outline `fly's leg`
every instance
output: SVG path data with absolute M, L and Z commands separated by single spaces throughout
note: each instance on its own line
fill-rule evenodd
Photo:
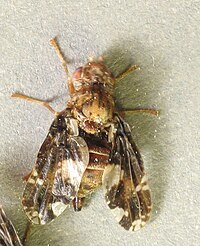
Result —
M 157 116 L 159 115 L 159 110 L 153 109 L 121 109 L 123 110 L 119 110 L 118 112 L 123 114 L 124 113 L 146 113 Z
M 50 41 L 51 45 L 55 48 L 56 52 L 62 63 L 64 69 L 67 76 L 68 83 L 68 87 L 70 95 L 72 95 L 75 91 L 75 89 L 71 78 L 69 74 L 69 72 L 66 61 L 65 60 L 59 47 L 55 39 L 55 38 Z
M 32 171 L 23 177 L 22 178 L 23 181 L 27 182 L 28 180 L 31 175 Z
M 132 72 L 138 69 L 139 69 L 139 67 L 135 65 L 132 65 L 129 69 L 124 72 L 116 78 L 116 82 L 120 81 L 122 79 L 128 75 Z
M 56 117 L 59 113 L 54 110 L 47 102 L 37 99 L 24 95 L 17 93 L 13 93 L 11 96 L 11 97 L 18 98 L 32 102 L 42 105 L 45 107 L 52 113 L 53 113 Z
M 159 115 L 159 111 L 155 109 L 124 109 L 117 111 L 122 114 L 125 113 L 146 113 L 151 114 L 157 116 Z M 140 68 L 135 65 L 134 65 L 132 66 L 127 70 L 120 75 L 116 78 L 116 82 L 117 82 L 122 79 L 128 75 L 132 72 Z

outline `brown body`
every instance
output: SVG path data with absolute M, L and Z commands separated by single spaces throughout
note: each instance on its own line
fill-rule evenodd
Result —
M 68 103 L 68 105 L 72 110 L 73 117 L 77 119 L 80 128 L 85 131 L 84 139 L 88 145 L 89 153 L 89 163 L 83 175 L 77 196 L 73 201 L 75 211 L 81 210 L 83 203 L 85 197 L 95 191 L 98 187 L 102 185 L 102 178 L 105 168 L 109 162 L 109 155 L 111 148 L 107 141 L 104 141 L 98 132 L 103 132 L 108 136 L 110 126 L 113 120 L 114 107 L 114 103 L 112 95 L 114 82 L 114 78 L 103 63 L 90 62 L 83 67 L 77 69 L 74 73 L 75 85 L 82 85 L 78 86 L 72 98 Z

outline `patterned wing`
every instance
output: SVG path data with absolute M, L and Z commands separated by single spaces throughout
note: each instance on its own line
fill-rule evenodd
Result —
M 77 194 L 80 184 L 82 176 L 89 162 L 89 151 L 86 142 L 79 136 L 77 121 L 71 117 L 69 110 L 66 110 L 55 119 L 51 126 L 48 134 L 38 153 L 37 161 L 28 179 L 23 195 L 22 203 L 25 211 L 29 219 L 36 224 L 46 224 L 62 213 L 70 202 Z
M 152 206 L 151 203 L 151 197 L 148 184 L 147 183 L 147 178 L 145 174 L 142 160 L 138 150 L 135 144 L 132 139 L 130 129 L 127 123 L 126 123 L 118 116 L 116 116 L 116 129 L 113 134 L 114 134 L 114 140 L 112 144 L 112 149 L 110 159 L 110 164 L 106 168 L 103 177 L 103 182 L 107 189 L 106 196 L 106 200 L 108 205 L 113 212 L 120 225 L 126 229 L 126 230 L 135 231 L 139 229 L 144 226 L 149 219 Z
M 5 246 L 22 246 L 22 245 L 20 241 L 16 231 L 13 225 L 9 219 L 7 217 L 1 205 L 0 207 L 0 245 Z

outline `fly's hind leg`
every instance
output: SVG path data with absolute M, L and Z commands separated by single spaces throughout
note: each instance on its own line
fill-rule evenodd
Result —
M 37 99 L 24 95 L 17 93 L 13 93 L 11 96 L 11 97 L 18 98 L 32 102 L 42 105 L 45 107 L 52 113 L 53 113 L 56 117 L 59 113 L 54 110 L 47 102 Z
M 63 56 L 58 44 L 57 43 L 55 37 L 53 40 L 52 38 L 50 42 L 51 44 L 55 49 L 57 54 L 60 59 L 64 69 L 67 76 L 68 83 L 68 87 L 70 95 L 72 95 L 75 91 L 75 89 L 71 78 L 69 74 L 69 72 L 66 61 L 65 62 L 64 56 Z
M 32 171 L 31 172 L 24 176 L 22 178 L 23 181 L 27 182 L 28 180 L 31 175 Z
M 157 116 L 159 115 L 159 110 L 153 109 L 139 109 L 135 108 L 137 109 L 124 109 L 117 111 L 122 114 L 127 113 L 146 113 Z

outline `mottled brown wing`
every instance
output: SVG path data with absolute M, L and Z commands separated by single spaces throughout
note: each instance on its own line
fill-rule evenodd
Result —
M 0 245 L 3 246 L 22 246 L 22 245 L 15 229 L 12 223 L 7 217 L 1 205 L 0 206 Z
M 116 116 L 116 129 L 114 133 L 114 140 L 112 145 L 112 149 L 110 159 L 110 164 L 106 168 L 103 177 L 103 182 L 107 189 L 106 196 L 106 200 L 108 205 L 113 212 L 120 225 L 126 229 L 126 230 L 135 231 L 139 229 L 144 226 L 150 217 L 151 207 L 151 197 L 148 184 L 147 183 L 147 178 L 144 172 L 144 169 L 142 159 L 136 146 L 132 139 L 130 129 L 127 123 L 122 120 L 119 116 Z
M 62 213 L 70 202 L 77 194 L 80 184 L 82 176 L 89 162 L 89 151 L 86 142 L 78 134 L 78 128 L 76 120 L 71 117 L 70 112 L 66 110 L 55 119 L 51 126 L 48 134 L 38 153 L 37 161 L 28 179 L 23 195 L 23 199 L 22 201 L 24 209 L 29 219 L 36 224 L 46 224 Z

